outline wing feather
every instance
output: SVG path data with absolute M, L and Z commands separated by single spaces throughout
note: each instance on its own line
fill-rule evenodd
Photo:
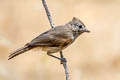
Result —
M 52 30 L 52 29 L 48 31 L 44 33 L 43 33 L 34 39 L 29 43 L 31 46 L 64 46 L 70 44 L 73 40 L 73 36 L 70 31 L 67 32 L 62 29 L 62 31 L 58 31 L 61 29 L 56 29 Z

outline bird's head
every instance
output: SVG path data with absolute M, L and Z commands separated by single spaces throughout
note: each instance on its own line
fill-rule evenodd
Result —
M 86 27 L 82 21 L 75 17 L 74 16 L 71 22 L 70 21 L 71 28 L 73 32 L 77 32 L 81 34 L 81 33 L 86 32 L 90 33 L 88 32 L 90 32 Z

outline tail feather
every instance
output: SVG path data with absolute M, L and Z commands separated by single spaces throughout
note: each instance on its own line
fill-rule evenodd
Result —
M 8 60 L 9 60 L 17 56 L 18 55 L 19 55 L 31 49 L 31 47 L 27 46 L 25 46 L 16 50 L 11 53 L 10 54 Z

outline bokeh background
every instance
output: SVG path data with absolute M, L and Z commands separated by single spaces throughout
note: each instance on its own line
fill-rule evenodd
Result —
M 72 45 L 63 51 L 64 52 L 64 56 L 67 58 L 70 75 L 71 80 L 120 80 L 120 0 L 47 0 L 47 3 L 51 12 L 53 20 L 56 26 L 57 25 L 64 24 L 72 19 L 74 16 L 77 17 L 83 21 L 91 32 L 91 33 L 87 34 L 87 33 L 82 34 Z M 23 54 L 17 57 L 12 60 L 8 61 L 8 56 L 10 52 L 16 49 L 21 47 L 25 44 L 30 41 L 41 33 L 51 28 L 50 27 L 50 26 L 43 7 L 42 4 L 41 0 L 0 0 L 0 80 L 65 80 L 65 76 L 63 67 L 58 60 L 52 58 L 46 55 L 46 53 L 41 51 L 30 51 Z M 54 55 L 59 56 L 57 53 Z

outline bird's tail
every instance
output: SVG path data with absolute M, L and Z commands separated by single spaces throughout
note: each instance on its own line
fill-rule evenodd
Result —
M 25 46 L 18 49 L 10 53 L 8 60 L 9 60 L 17 56 L 18 55 L 19 55 L 33 48 L 27 45 L 25 45 Z

